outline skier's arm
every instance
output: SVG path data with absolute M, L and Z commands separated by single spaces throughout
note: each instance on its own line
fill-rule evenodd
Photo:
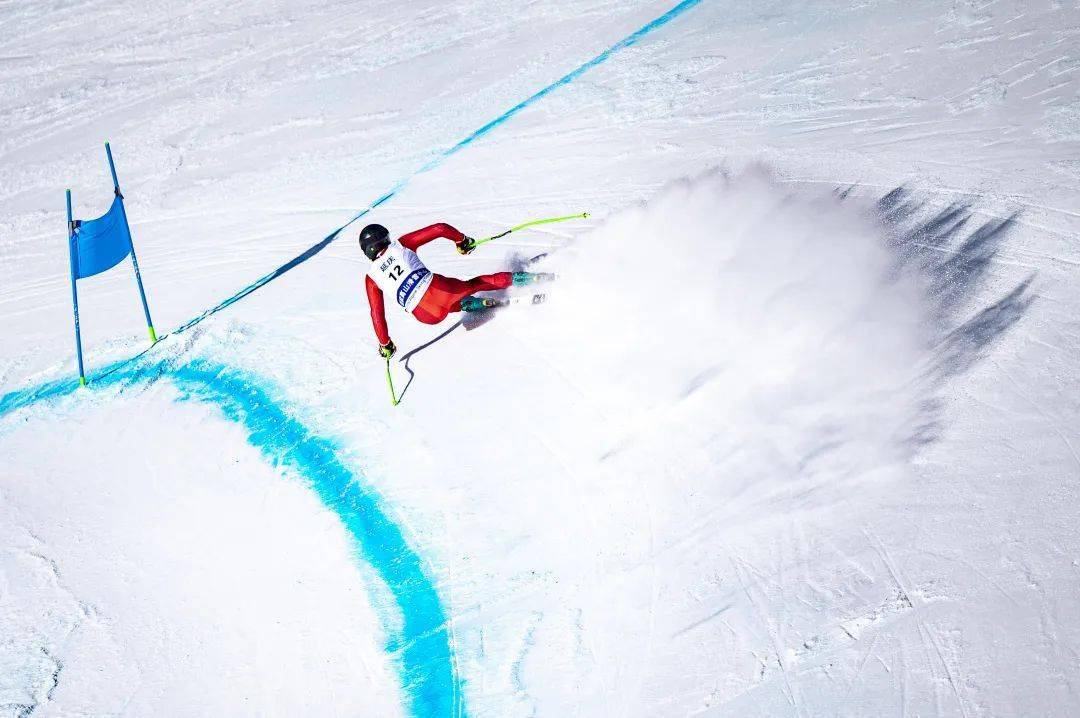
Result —
M 465 238 L 464 234 L 449 224 L 443 223 L 437 223 L 404 235 L 398 239 L 402 245 L 415 252 L 424 245 L 438 238 L 446 238 L 451 240 L 458 246 Z
M 382 347 L 391 343 L 385 316 L 384 299 L 382 291 L 369 275 L 365 279 L 366 292 L 370 310 L 370 315 L 375 333 Z

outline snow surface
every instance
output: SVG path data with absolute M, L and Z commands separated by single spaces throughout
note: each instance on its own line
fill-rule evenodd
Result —
M 672 2 L 142 3 L 82 1 L 0 4 L 0 691 L 0 715 L 472 715 L 476 716 L 1069 715 L 1080 713 L 1080 534 L 1076 526 L 1080 453 L 1080 252 L 1079 7 L 1064 2 L 696 3 L 443 160 L 439 153 L 671 9 Z M 462 259 L 446 242 L 422 250 L 433 270 L 462 277 L 511 267 L 540 252 L 560 278 L 543 306 L 509 310 L 486 321 L 425 327 L 389 309 L 402 405 L 391 408 L 363 297 L 355 225 L 319 255 L 84 391 L 75 391 L 62 189 L 72 187 L 77 217 L 96 217 L 112 198 L 100 141 L 111 139 L 158 333 L 178 326 L 305 250 L 404 179 L 412 180 L 369 216 L 398 232 L 443 220 L 481 237 L 530 218 L 588 210 L 594 219 L 509 235 Z M 147 344 L 131 275 L 124 267 L 79 283 L 83 334 L 91 378 Z

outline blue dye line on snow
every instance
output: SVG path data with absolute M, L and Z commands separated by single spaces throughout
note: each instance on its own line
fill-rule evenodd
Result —
M 320 241 L 289 261 L 212 307 L 173 330 L 172 334 L 182 333 L 216 313 L 228 307 L 315 256 L 328 246 L 349 226 L 395 196 L 406 187 L 419 175 L 438 167 L 453 155 L 506 122 L 521 111 L 545 97 L 556 89 L 569 84 L 591 69 L 604 62 L 617 52 L 635 44 L 648 34 L 663 26 L 700 3 L 702 0 L 685 0 L 594 57 L 499 115 L 455 144 L 445 149 L 396 184 L 389 190 Z
M 320 437 L 282 407 L 276 397 L 278 393 L 251 374 L 202 359 L 197 359 L 176 366 L 160 361 L 146 361 L 120 369 L 114 364 L 107 373 L 108 379 L 95 381 L 95 388 L 142 386 L 165 377 L 180 391 L 181 399 L 214 405 L 228 418 L 248 430 L 248 440 L 270 464 L 286 468 L 305 479 L 327 507 L 336 513 L 356 543 L 360 557 L 371 566 L 389 590 L 401 614 L 400 626 L 386 626 L 388 638 L 386 649 L 396 661 L 409 715 L 425 718 L 464 716 L 460 686 L 448 633 L 447 618 L 436 589 L 424 569 L 422 560 L 411 548 L 392 518 L 384 511 L 376 493 L 365 485 L 364 478 L 339 459 L 340 447 L 330 439 Z M 79 385 L 67 378 L 0 396 L 0 417 L 17 410 L 75 394 Z

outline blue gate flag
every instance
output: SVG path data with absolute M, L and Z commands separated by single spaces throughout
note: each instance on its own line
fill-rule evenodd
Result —
M 112 268 L 127 257 L 132 251 L 132 241 L 120 195 L 116 196 L 108 212 L 99 218 L 76 223 L 71 239 L 73 246 L 74 271 L 77 279 L 93 276 Z
M 78 298 L 77 280 L 93 276 L 109 270 L 130 255 L 149 336 L 153 346 L 158 340 L 151 317 L 134 248 L 110 145 L 107 141 L 105 147 L 114 187 L 114 199 L 110 208 L 104 215 L 93 220 L 81 221 L 73 219 L 71 195 L 70 188 L 66 192 L 69 258 L 76 350 L 80 386 L 87 386 L 82 351 Z

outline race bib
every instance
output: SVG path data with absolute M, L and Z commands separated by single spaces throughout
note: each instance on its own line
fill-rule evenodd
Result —
M 368 273 L 384 293 L 394 298 L 397 303 L 407 311 L 413 312 L 432 280 L 432 275 L 413 251 L 406 248 L 398 242 L 394 240 L 382 256 L 373 261 Z

